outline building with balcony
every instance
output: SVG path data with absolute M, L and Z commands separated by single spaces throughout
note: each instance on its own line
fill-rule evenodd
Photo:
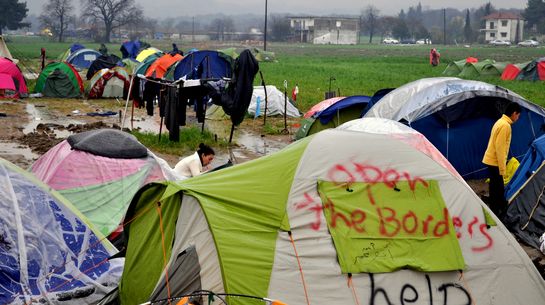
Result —
M 498 39 L 513 42 L 517 42 L 523 40 L 524 19 L 519 15 L 514 13 L 504 12 L 498 12 L 491 14 L 484 17 L 485 21 L 485 29 L 481 29 L 482 32 L 485 32 L 485 40 L 490 41 Z
M 295 39 L 293 40 L 305 43 L 322 44 L 357 44 L 359 41 L 359 18 L 349 17 L 320 17 L 305 16 L 301 17 L 290 17 L 290 27 Z

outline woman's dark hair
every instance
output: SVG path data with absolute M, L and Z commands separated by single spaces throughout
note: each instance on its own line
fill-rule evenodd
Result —
M 207 145 L 203 144 L 205 143 L 200 143 L 199 146 L 199 150 L 198 148 L 197 152 L 199 156 L 206 155 L 215 155 L 215 153 L 213 149 Z

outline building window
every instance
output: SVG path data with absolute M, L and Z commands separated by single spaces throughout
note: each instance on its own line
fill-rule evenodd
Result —
M 495 38 L 495 33 L 490 33 L 490 37 L 493 38 Z
M 503 38 L 507 37 L 507 33 L 506 32 L 502 32 L 500 33 L 502 38 Z
M 501 26 L 504 27 L 506 27 L 508 22 L 507 20 L 502 20 L 501 22 Z
M 495 27 L 495 23 L 494 22 L 490 22 L 489 24 L 489 28 L 492 29 L 496 28 Z

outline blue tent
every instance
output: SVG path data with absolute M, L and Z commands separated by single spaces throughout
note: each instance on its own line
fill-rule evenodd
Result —
M 75 52 L 70 54 L 66 61 L 71 64 L 77 68 L 82 69 L 88 69 L 93 61 L 95 61 L 101 54 L 101 53 L 95 50 L 89 49 L 85 48 L 87 49 L 81 49 Z
M 232 59 L 228 56 L 217 51 L 204 50 L 202 51 L 196 51 L 191 53 L 186 56 L 177 64 L 173 74 L 174 80 L 177 80 L 187 75 L 187 79 L 216 78 L 220 78 L 225 77 L 230 78 L 232 75 L 232 64 L 231 66 Z
M 541 136 L 534 141 L 533 141 L 530 147 L 520 162 L 520 164 L 507 186 L 505 190 L 505 198 L 510 199 L 524 184 L 537 170 L 545 160 L 545 136 Z
M 522 106 L 522 112 L 520 118 L 512 127 L 512 137 L 510 151 L 510 155 L 520 159 L 526 152 L 533 141 L 545 132 L 542 127 L 545 123 L 545 109 L 526 100 L 515 93 L 503 88 L 483 82 L 464 80 L 457 78 L 442 78 L 421 79 L 410 83 L 396 89 L 387 94 L 368 111 L 365 117 L 380 117 L 402 122 L 422 133 L 451 163 L 464 179 L 477 179 L 484 178 L 487 174 L 486 166 L 482 163 L 482 158 L 486 149 L 491 129 L 496 120 L 501 116 L 508 102 L 516 102 Z
M 141 45 L 140 41 L 128 41 L 123 43 L 120 49 L 120 50 L 122 54 L 122 58 L 136 58 L 136 57 L 140 51 Z
M 41 182 L 31 174 L 0 157 L 0 304 L 65 304 L 90 304 L 99 300 L 116 286 L 121 275 L 123 266 L 123 259 L 107 260 L 117 251 L 99 231 L 94 230 L 84 216 L 62 196 Z
M 78 43 L 75 43 L 71 45 L 70 49 L 70 53 L 73 53 L 77 51 L 85 48 L 84 46 Z
M 314 114 L 313 116 L 315 119 L 319 119 L 321 123 L 325 125 L 335 118 L 338 113 L 343 109 L 346 109 L 352 107 L 359 107 L 360 111 L 359 117 L 362 117 L 367 106 L 372 97 L 367 96 L 359 95 L 347 97 L 333 104 L 329 107 L 321 111 Z

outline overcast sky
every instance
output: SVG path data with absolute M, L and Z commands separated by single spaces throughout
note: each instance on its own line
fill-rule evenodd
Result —
M 438 9 L 447 7 L 461 9 L 476 8 L 490 1 L 487 0 L 384 0 L 380 1 L 358 0 L 268 0 L 268 13 L 313 14 L 317 15 L 338 14 L 358 14 L 365 7 L 371 4 L 379 9 L 381 15 L 393 15 L 398 13 L 402 8 L 406 10 L 410 6 L 415 6 L 420 2 L 424 9 Z M 242 14 L 246 13 L 263 14 L 265 9 L 265 0 L 139 0 L 135 1 L 143 8 L 146 16 L 157 18 L 221 13 L 228 14 Z M 497 8 L 518 8 L 522 9 L 526 7 L 527 0 L 492 0 L 491 3 Z M 43 4 L 48 0 L 26 0 L 30 14 L 40 15 Z M 79 0 L 72 0 L 76 5 L 79 15 Z

